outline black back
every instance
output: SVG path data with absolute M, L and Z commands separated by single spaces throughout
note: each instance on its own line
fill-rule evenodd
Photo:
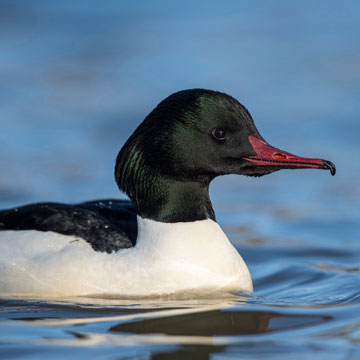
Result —
M 28 205 L 12 209 L 0 211 L 0 230 L 28 230 L 51 231 L 65 235 L 69 235 L 79 237 L 90 243 L 94 250 L 109 253 L 121 249 L 133 247 L 136 243 L 137 231 L 137 227 L 136 212 L 131 202 L 126 200 L 99 200 L 71 205 L 56 203 L 41 203 Z

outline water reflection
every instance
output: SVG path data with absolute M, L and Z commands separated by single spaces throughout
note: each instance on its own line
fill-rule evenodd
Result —
M 172 336 L 200 336 L 205 337 L 220 336 L 243 335 L 252 335 L 262 333 L 293 329 L 317 324 L 331 319 L 331 316 L 313 315 L 294 315 L 284 314 L 266 311 L 250 311 L 214 310 L 189 314 L 183 314 L 158 318 L 144 319 L 136 319 L 133 321 L 119 324 L 110 328 L 110 331 L 117 332 L 143 334 L 152 334 L 157 333 Z
M 139 303 L 129 300 L 118 300 L 82 298 L 78 301 L 71 299 L 58 301 L 44 300 L 4 300 L 1 304 L 4 311 L 1 315 L 0 328 L 8 331 L 8 344 L 18 344 L 21 340 L 26 348 L 40 350 L 46 348 L 60 349 L 63 354 L 82 351 L 91 351 L 103 357 L 110 351 L 109 358 L 113 359 L 139 358 L 150 359 L 218 359 L 215 355 L 235 358 L 250 356 L 255 348 L 257 354 L 267 355 L 272 352 L 285 359 L 289 351 L 299 352 L 299 358 L 320 349 L 331 353 L 333 339 L 340 336 L 356 338 L 359 327 L 353 315 L 359 311 L 359 305 L 298 307 L 292 306 L 268 306 L 252 303 L 256 299 L 248 299 L 245 303 L 241 298 L 236 302 L 234 297 L 230 306 L 229 299 L 217 299 L 178 301 L 169 301 L 149 300 Z M 35 309 L 43 316 L 34 317 Z M 11 314 L 12 320 L 8 320 Z

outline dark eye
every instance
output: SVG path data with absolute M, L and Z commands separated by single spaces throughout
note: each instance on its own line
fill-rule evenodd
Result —
M 221 141 L 225 140 L 225 139 L 227 135 L 227 131 L 225 129 L 219 128 L 214 128 L 212 131 L 212 136 L 217 140 Z

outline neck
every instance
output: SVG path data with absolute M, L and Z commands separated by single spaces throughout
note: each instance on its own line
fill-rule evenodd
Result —
M 179 222 L 188 222 L 192 221 L 210 219 L 215 221 L 215 217 L 209 196 L 208 188 L 211 179 L 208 178 L 198 179 L 198 181 L 190 181 L 185 179 L 175 180 L 163 174 L 163 173 L 144 164 L 141 168 L 141 172 L 135 171 L 132 168 L 122 169 L 118 167 L 116 172 L 118 185 L 130 198 L 133 202 L 139 215 L 144 218 L 152 219 L 156 221 L 172 223 Z
M 194 182 L 172 181 L 168 180 L 165 182 L 160 182 L 160 186 L 154 188 L 151 197 L 158 200 L 155 204 L 151 201 L 146 204 L 142 204 L 139 213 L 142 217 L 150 218 L 157 221 L 168 222 L 188 222 L 192 221 L 210 219 L 215 221 L 215 216 L 209 196 L 208 188 L 208 184 L 203 185 L 202 183 Z
M 140 216 L 144 218 L 148 218 L 156 221 L 173 223 L 178 222 L 188 222 L 192 221 L 210 219 L 215 221 L 215 216 L 209 196 L 208 188 L 208 184 L 202 184 L 198 182 L 194 182 L 176 181 L 159 177 L 146 186 L 141 189 L 139 188 L 135 196 L 131 197 L 137 209 Z

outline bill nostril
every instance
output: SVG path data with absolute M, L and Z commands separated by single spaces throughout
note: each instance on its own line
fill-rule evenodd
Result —
M 275 153 L 274 155 L 273 153 L 273 157 L 277 159 L 285 159 L 287 158 L 286 155 L 279 153 Z

